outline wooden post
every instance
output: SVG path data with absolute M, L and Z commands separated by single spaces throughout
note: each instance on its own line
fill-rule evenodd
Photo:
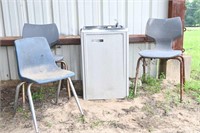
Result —
M 185 4 L 185 0 L 169 0 L 168 15 L 169 18 L 173 17 L 177 17 L 177 16 L 181 17 L 183 28 L 183 32 L 185 29 L 184 25 L 185 15 L 185 11 L 186 9 Z M 173 49 L 177 50 L 181 50 L 184 51 L 183 46 L 183 36 L 177 40 L 173 43 Z
M 185 4 L 185 0 L 169 0 L 168 13 L 168 18 L 177 17 L 177 16 L 181 17 L 183 28 L 183 32 L 185 28 L 184 28 L 185 12 L 186 9 Z M 173 43 L 173 49 L 177 50 L 181 50 L 184 51 L 183 44 L 183 36 L 181 37 L 175 41 Z M 159 68 L 158 75 L 161 75 L 159 74 L 164 73 L 166 75 L 167 64 L 167 60 L 165 59 L 161 59 L 159 65 L 160 63 Z

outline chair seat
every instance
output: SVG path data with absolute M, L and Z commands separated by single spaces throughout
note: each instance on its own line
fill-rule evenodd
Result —
M 55 69 L 57 70 L 46 71 L 33 73 L 33 71 L 31 70 L 24 70 L 23 72 L 23 76 L 22 78 L 21 76 L 22 80 L 31 82 L 41 84 L 52 82 L 64 79 L 70 77 L 74 76 L 75 75 L 74 72 L 68 71 L 69 70 L 59 69 Z
M 64 56 L 60 55 L 53 55 L 54 57 L 55 62 L 59 62 L 63 60 L 64 58 Z
M 178 56 L 182 54 L 182 51 L 180 50 L 162 50 L 164 51 L 160 50 L 143 50 L 139 52 L 139 55 L 143 57 L 150 58 L 172 58 Z

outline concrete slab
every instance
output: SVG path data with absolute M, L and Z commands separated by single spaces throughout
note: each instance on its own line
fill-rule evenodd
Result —
M 171 59 L 167 61 L 166 64 L 166 72 L 165 70 L 166 79 L 169 80 L 174 81 L 176 83 L 180 83 L 180 64 L 178 60 L 175 60 Z M 185 55 L 184 53 L 183 58 L 184 56 L 185 66 L 185 78 L 186 82 L 188 80 L 190 80 L 191 65 L 192 57 L 188 55 Z M 164 65 L 163 66 L 164 68 Z

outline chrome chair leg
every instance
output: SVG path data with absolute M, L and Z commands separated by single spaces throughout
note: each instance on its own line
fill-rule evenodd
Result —
M 59 82 L 57 90 L 56 101 L 56 105 L 58 102 L 58 100 L 60 92 L 62 80 L 59 80 Z
M 67 87 L 66 85 L 67 89 L 66 87 L 68 96 L 70 99 L 71 95 L 70 86 L 68 80 L 67 81 Z M 63 61 L 59 62 L 61 63 L 61 68 L 64 69 L 68 70 L 68 65 Z
M 69 79 L 68 77 L 68 80 L 70 84 L 72 91 L 72 92 L 74 96 L 78 107 L 80 112 L 81 112 L 82 115 L 84 115 L 84 114 L 79 101 L 75 90 L 73 84 L 70 77 Z
M 23 84 L 22 87 L 22 100 L 23 106 L 23 110 L 25 110 L 25 84 Z
M 31 87 L 33 83 L 31 83 L 28 85 L 27 92 L 27 93 L 29 101 L 31 111 L 32 115 L 33 123 L 34 123 L 35 131 L 38 133 L 39 131 L 36 118 L 34 106 L 31 93 Z
M 71 98 L 71 94 L 69 81 L 67 79 L 67 91 L 69 99 Z
M 67 82 L 67 89 L 68 97 L 70 100 L 71 96 L 70 85 L 68 79 Z M 68 66 L 64 61 L 66 68 L 66 70 L 68 70 Z
M 15 117 L 17 107 L 18 101 L 19 92 L 22 85 L 23 86 L 25 83 L 26 82 L 22 82 L 18 84 L 16 88 L 15 96 L 14 107 L 14 115 Z M 23 93 L 23 95 L 24 95 L 24 94 Z M 24 97 L 23 96 L 23 98 L 24 98 Z M 24 101 L 24 100 L 23 99 L 23 101 Z
M 134 95 L 136 95 L 137 89 L 137 83 L 139 71 L 140 62 L 143 58 L 144 57 L 140 57 L 137 62 L 136 73 L 136 74 L 134 82 Z

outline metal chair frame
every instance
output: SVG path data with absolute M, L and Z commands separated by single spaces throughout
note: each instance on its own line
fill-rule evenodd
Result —
M 46 40 L 44 37 L 35 37 L 31 38 L 27 38 L 21 39 L 15 41 L 16 53 L 18 68 L 19 77 L 22 82 L 17 85 L 16 90 L 14 108 L 14 109 L 16 113 L 17 104 L 19 93 L 20 88 L 25 88 L 23 87 L 25 83 L 28 83 L 27 92 L 28 97 L 31 111 L 34 125 L 36 133 L 37 132 L 39 132 L 38 126 L 36 118 L 34 106 L 32 98 L 31 89 L 31 85 L 32 87 L 33 83 L 39 84 L 43 84 L 51 82 L 59 81 L 56 97 L 56 103 L 58 102 L 58 98 L 60 93 L 61 84 L 63 79 L 67 78 L 69 82 L 71 89 L 76 101 L 78 107 L 81 114 L 84 115 L 78 99 L 77 95 L 70 77 L 75 75 L 74 74 L 74 73 L 70 71 L 61 69 L 57 66 L 53 58 L 53 56 Z M 29 50 L 30 54 L 22 53 L 24 52 L 26 48 L 30 47 L 30 45 L 33 49 L 34 50 Z M 51 70 L 56 77 L 54 79 L 51 75 L 49 78 L 48 74 L 52 74 Z M 40 54 L 35 58 L 39 60 L 34 60 L 34 53 L 35 55 Z M 40 48 L 39 52 L 35 48 Z M 35 68 L 40 68 L 42 67 L 43 69 L 37 69 Z M 41 75 L 41 77 L 37 75 L 34 74 L 38 74 Z M 27 61 L 28 59 L 28 63 L 24 63 Z M 42 50 L 41 47 L 42 47 L 44 48 Z M 44 79 L 41 79 L 42 76 Z M 61 75 L 59 74 L 64 73 Z M 44 73 L 41 72 L 44 71 Z M 24 57 L 27 56 L 29 57 Z
M 139 71 L 140 63 L 142 60 L 143 64 L 143 75 L 145 75 L 146 74 L 145 69 L 145 59 L 167 59 L 165 60 L 173 59 L 178 60 L 180 63 L 180 102 L 182 101 L 183 97 L 183 92 L 185 81 L 185 66 L 184 59 L 182 55 L 182 51 L 178 50 L 173 50 L 171 46 L 172 46 L 173 41 L 182 35 L 182 24 L 179 16 L 174 18 L 164 19 L 160 19 L 150 18 L 147 23 L 146 30 L 146 35 L 152 37 L 154 40 L 155 38 L 156 46 L 154 50 L 153 48 L 154 51 L 149 50 L 145 51 L 146 50 L 142 51 L 139 52 L 140 56 L 138 59 L 136 69 L 136 71 L 134 83 L 134 93 L 136 96 L 137 88 L 137 83 Z M 164 52 L 169 51 L 170 54 L 171 54 L 170 52 L 175 52 L 171 55 L 164 55 L 163 52 L 161 55 L 156 55 L 152 52 L 161 51 L 163 51 L 164 49 Z M 162 41 L 164 41 L 163 45 L 162 42 Z M 162 54 L 165 56 L 162 57 Z M 166 37 L 168 37 L 169 38 L 163 38 Z M 166 35 L 169 35 L 169 37 L 168 36 Z
M 52 47 L 59 43 L 59 36 L 58 29 L 55 23 L 49 24 L 33 24 L 25 23 L 23 29 L 22 34 L 22 38 L 35 37 L 44 37 L 46 38 L 48 42 L 50 47 Z M 54 55 L 56 64 L 57 63 L 59 63 L 61 64 L 61 68 L 64 69 L 68 70 L 68 66 L 66 62 L 64 61 L 62 56 Z M 24 87 L 26 83 L 25 82 L 23 83 L 19 83 L 16 88 L 16 94 L 19 93 L 19 90 L 22 86 L 22 93 L 23 109 L 25 105 L 25 87 Z M 71 96 L 70 85 L 67 79 L 67 92 L 69 99 Z M 16 114 L 16 107 L 17 101 L 15 101 L 14 111 Z M 56 58 L 57 56 L 58 58 L 58 59 Z M 56 99 L 58 99 L 57 97 Z

